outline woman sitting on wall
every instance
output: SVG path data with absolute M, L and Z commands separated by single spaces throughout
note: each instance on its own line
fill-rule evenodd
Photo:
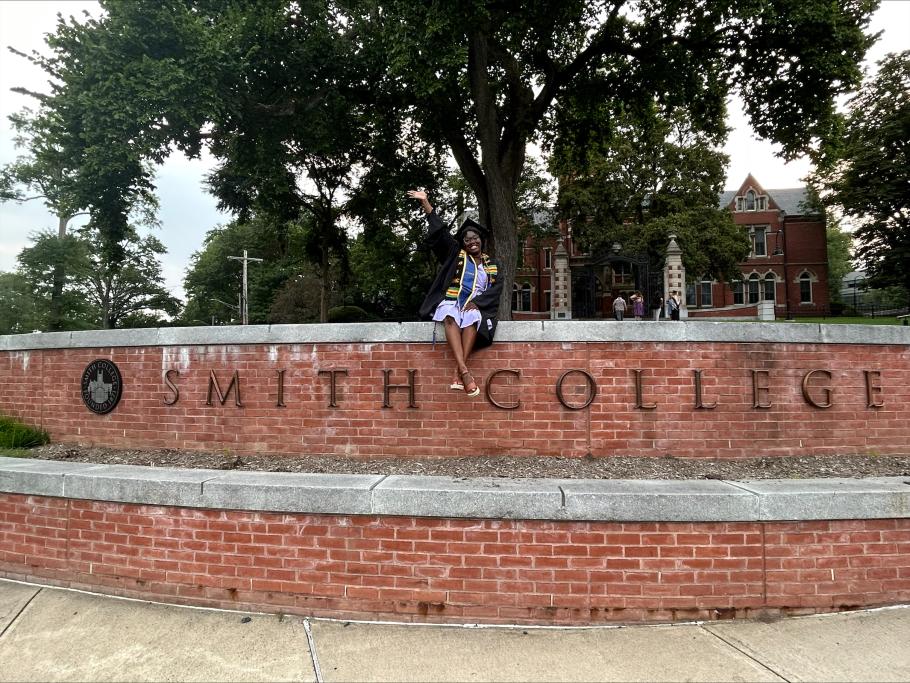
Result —
M 498 262 L 483 252 L 486 229 L 468 218 L 452 237 L 422 190 L 410 190 L 407 196 L 420 201 L 430 226 L 427 244 L 442 265 L 419 311 L 420 318 L 443 322 L 447 342 L 453 354 L 456 367 L 455 379 L 449 387 L 454 390 L 463 390 L 471 397 L 479 395 L 480 389 L 467 367 L 467 360 L 472 352 L 490 345 L 495 332 L 501 287 Z

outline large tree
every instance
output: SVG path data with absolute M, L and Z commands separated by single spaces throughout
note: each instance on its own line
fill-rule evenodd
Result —
M 243 135 L 290 125 L 318 107 L 333 90 L 365 115 L 356 125 L 375 134 L 366 141 L 369 149 L 406 140 L 446 145 L 474 193 L 482 221 L 491 226 L 505 280 L 502 314 L 506 318 L 518 247 L 516 192 L 530 142 L 541 133 L 555 103 L 570 96 L 579 130 L 585 126 L 587 109 L 650 101 L 686 111 L 700 131 L 723 126 L 725 97 L 737 90 L 757 133 L 780 143 L 785 156 L 797 155 L 831 133 L 834 98 L 859 81 L 859 63 L 872 39 L 862 33 L 878 0 L 570 0 L 516 5 L 495 1 L 415 3 L 410 0 L 264 0 L 250 5 L 192 0 L 104 2 L 108 17 L 82 25 L 62 24 L 50 41 L 54 57 L 40 61 L 60 83 L 44 102 L 46 121 L 77 167 L 94 219 L 115 246 L 126 227 L 126 208 L 135 195 L 151 190 L 151 179 L 142 169 L 142 160 L 160 161 L 174 146 L 193 155 L 208 141 L 219 156 Z M 264 158 L 293 144 L 309 146 L 320 135 L 283 138 L 270 133 L 254 137 L 254 152 Z M 294 169 L 249 175 L 260 189 L 288 194 Z
M 52 232 L 37 233 L 33 238 L 34 243 L 18 255 L 19 269 L 17 274 L 32 290 L 39 310 L 44 310 L 42 327 L 46 329 L 51 305 L 51 294 L 56 285 L 57 268 L 62 265 L 65 275 L 61 297 L 62 327 L 67 329 L 123 327 L 130 319 L 140 315 L 143 321 L 161 321 L 163 315 L 173 316 L 180 312 L 181 304 L 165 289 L 159 258 L 166 251 L 160 241 L 152 235 L 140 236 L 133 226 L 128 227 L 124 241 L 119 246 L 124 257 L 115 263 L 106 260 L 98 231 L 89 225 L 61 238 Z
M 19 203 L 41 201 L 57 220 L 57 238 L 62 241 L 66 238 L 69 225 L 73 218 L 87 213 L 79 203 L 73 188 L 75 180 L 73 169 L 68 167 L 61 157 L 59 151 L 38 126 L 32 112 L 26 110 L 9 118 L 16 132 L 15 143 L 17 147 L 28 149 L 30 153 L 21 155 L 15 161 L 0 168 L 0 201 L 14 201 Z M 45 328 L 52 331 L 65 329 L 63 291 L 66 277 L 64 261 L 54 264 L 53 283 L 50 294 L 50 309 Z M 66 248 L 60 248 L 57 253 L 63 255 Z
M 585 144 L 576 144 L 573 111 L 560 112 L 565 132 L 557 137 L 551 166 L 561 180 L 560 213 L 574 222 L 573 237 L 584 248 L 595 252 L 620 242 L 628 253 L 649 254 L 652 269 L 662 268 L 669 236 L 675 233 L 687 272 L 694 277 L 710 276 L 724 281 L 742 276 L 737 265 L 749 254 L 748 238 L 733 222 L 729 212 L 718 206 L 718 195 L 724 181 L 728 157 L 720 150 L 727 131 L 722 127 L 714 131 L 700 130 L 683 109 L 663 114 L 655 101 L 636 107 L 623 106 L 619 111 L 602 110 L 603 125 L 584 132 Z
M 525 3 L 518 12 L 513 4 L 500 2 L 413 3 L 408 1 L 350 0 L 342 2 L 367 50 L 388 66 L 381 87 L 404 93 L 404 110 L 425 139 L 444 139 L 477 198 L 482 221 L 492 226 L 497 251 L 505 265 L 502 311 L 507 311 L 518 248 L 515 192 L 526 158 L 527 143 L 540 133 L 555 103 L 571 99 L 578 141 L 583 141 L 587 113 L 621 109 L 617 104 L 656 101 L 659 105 L 685 109 L 696 130 L 716 130 L 723 126 L 727 94 L 738 91 L 756 132 L 781 144 L 784 156 L 795 156 L 832 132 L 835 98 L 860 80 L 858 65 L 872 39 L 862 33 L 877 1 L 702 0 L 576 1 Z
M 910 51 L 889 55 L 880 62 L 877 74 L 866 81 L 861 89 L 849 102 L 844 121 L 844 134 L 827 149 L 813 181 L 819 187 L 822 201 L 848 218 L 857 226 L 853 233 L 857 245 L 856 256 L 865 266 L 873 287 L 897 286 L 903 288 L 906 297 L 910 298 Z

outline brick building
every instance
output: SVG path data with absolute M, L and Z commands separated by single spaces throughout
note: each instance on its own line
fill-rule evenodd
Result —
M 761 308 L 779 318 L 826 313 L 829 307 L 826 233 L 824 215 L 809 206 L 806 188 L 766 189 L 750 174 L 738 189 L 720 193 L 719 204 L 731 211 L 735 223 L 747 231 L 751 246 L 750 255 L 740 264 L 742 280 L 730 284 L 692 273 L 687 273 L 684 315 L 699 318 L 716 317 L 754 319 L 759 317 Z M 564 219 L 559 222 L 560 239 L 543 240 L 530 238 L 525 242 L 522 263 L 517 272 L 512 298 L 513 319 L 547 319 L 553 317 L 590 318 L 609 318 L 613 300 L 619 293 L 626 297 L 635 290 L 642 291 L 649 302 L 655 294 L 666 297 L 666 273 L 653 271 L 643 256 L 624 253 L 619 243 L 605 253 L 595 254 L 580 251 L 573 242 L 571 226 Z M 556 315 L 551 305 L 555 283 L 557 249 L 561 242 L 568 271 L 562 278 L 565 295 L 570 307 L 569 313 Z

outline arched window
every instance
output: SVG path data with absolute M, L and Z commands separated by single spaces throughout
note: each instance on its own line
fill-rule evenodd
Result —
M 812 303 L 813 299 L 812 294 L 812 288 L 813 276 L 807 271 L 803 271 L 798 278 L 799 282 L 800 299 L 800 303 Z
M 732 284 L 733 297 L 733 301 L 734 305 L 740 305 L 744 303 L 744 286 L 742 281 L 734 281 Z
M 776 301 L 776 276 L 772 273 L 766 273 L 764 280 L 764 286 L 763 299 L 767 301 Z
M 756 207 L 755 202 L 756 198 L 756 194 L 753 190 L 749 190 L 745 196 L 745 211 L 754 211 Z
M 516 311 L 526 312 L 531 310 L 531 286 L 529 283 L 519 284 L 517 283 L 513 285 L 512 302 L 512 309 Z
M 759 302 L 759 287 L 760 279 L 757 273 L 750 274 L 748 281 L 748 304 L 754 304 Z

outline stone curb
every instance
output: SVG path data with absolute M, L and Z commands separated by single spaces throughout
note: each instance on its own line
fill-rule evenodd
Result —
M 603 480 L 456 478 L 430 476 L 313 474 L 177 469 L 122 465 L 105 465 L 0 457 L 0 492 L 66 498 L 181 507 L 323 514 L 630 522 L 712 522 L 910 518 L 910 477 L 732 481 L 708 480 Z
M 503 321 L 497 329 L 497 342 L 705 342 L 833 344 L 910 344 L 910 327 L 896 326 L 798 324 L 691 321 L 678 322 L 548 321 Z M 405 322 L 401 323 L 376 323 L 289 325 L 267 325 L 130 329 L 43 333 L 0 336 L 0 350 L 9 352 L 65 348 L 116 348 L 121 347 L 268 344 L 376 343 L 428 343 L 432 342 L 433 324 L 426 322 Z

